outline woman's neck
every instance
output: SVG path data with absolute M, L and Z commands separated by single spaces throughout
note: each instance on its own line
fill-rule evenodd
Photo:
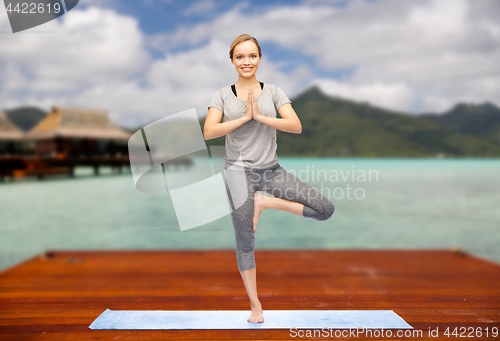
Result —
M 240 88 L 249 88 L 260 87 L 260 83 L 257 80 L 255 76 L 249 79 L 244 78 L 240 76 L 238 80 L 235 85 L 236 86 Z

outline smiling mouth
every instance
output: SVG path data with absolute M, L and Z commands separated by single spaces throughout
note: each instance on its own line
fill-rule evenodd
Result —
M 249 71 L 253 68 L 243 68 L 241 69 L 245 71 Z

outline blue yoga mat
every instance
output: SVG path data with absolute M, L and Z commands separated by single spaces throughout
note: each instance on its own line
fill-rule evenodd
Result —
M 289 329 L 294 328 L 309 329 L 316 328 L 347 329 L 351 328 L 378 329 L 414 329 L 409 324 L 392 310 L 264 310 L 263 314 L 264 318 L 264 323 L 252 323 L 247 321 L 251 310 L 182 311 L 134 310 L 113 310 L 107 309 L 88 327 L 92 329 L 218 329 Z

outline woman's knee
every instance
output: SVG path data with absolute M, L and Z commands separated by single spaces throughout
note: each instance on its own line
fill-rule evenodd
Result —
M 329 219 L 333 215 L 334 211 L 334 207 L 332 203 L 328 200 L 316 200 L 304 205 L 303 214 L 304 218 L 310 218 L 316 220 L 323 221 Z
M 318 220 L 322 221 L 327 220 L 332 216 L 335 210 L 335 208 L 333 204 L 330 200 L 326 199 L 322 202 L 323 206 L 323 209 L 320 215 Z
M 237 249 L 236 256 L 237 260 L 238 268 L 240 271 L 244 271 L 249 270 L 256 267 L 255 257 L 254 252 L 253 250 L 248 252 L 241 252 Z

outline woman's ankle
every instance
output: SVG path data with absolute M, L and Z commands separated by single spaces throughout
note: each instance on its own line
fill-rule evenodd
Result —
M 256 302 L 258 303 L 253 304 L 255 303 L 251 303 L 251 307 L 252 311 L 254 309 L 262 309 L 262 306 L 260 302 Z

